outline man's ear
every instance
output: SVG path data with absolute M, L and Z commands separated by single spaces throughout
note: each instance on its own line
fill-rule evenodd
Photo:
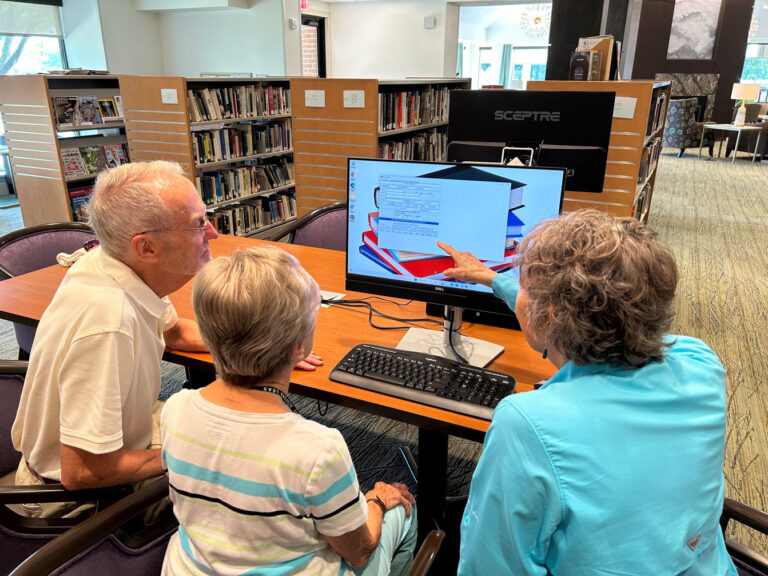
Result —
M 156 240 L 145 234 L 141 234 L 134 237 L 131 242 L 131 249 L 134 254 L 140 261 L 148 263 L 155 262 L 158 257 L 158 246 Z

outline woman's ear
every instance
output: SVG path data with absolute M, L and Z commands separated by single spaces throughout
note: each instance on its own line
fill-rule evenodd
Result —
M 300 340 L 294 344 L 293 349 L 293 354 L 295 358 L 296 362 L 300 362 L 306 358 L 310 354 L 306 351 L 305 342 L 304 340 Z

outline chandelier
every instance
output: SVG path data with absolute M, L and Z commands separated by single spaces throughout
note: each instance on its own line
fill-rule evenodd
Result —
M 520 18 L 520 28 L 531 38 L 538 39 L 548 35 L 551 17 L 551 4 L 546 3 L 532 5 L 523 11 Z

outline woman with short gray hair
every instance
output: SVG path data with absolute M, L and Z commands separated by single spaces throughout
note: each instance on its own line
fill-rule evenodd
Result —
M 287 394 L 292 367 L 310 353 L 321 296 L 316 283 L 294 257 L 275 247 L 262 246 L 238 251 L 230 258 L 217 258 L 201 269 L 193 286 L 193 305 L 202 335 L 213 356 L 219 379 L 201 390 L 184 390 L 168 399 L 161 420 L 164 464 L 168 472 L 174 510 L 180 525 L 167 550 L 162 574 L 228 574 L 257 573 L 339 575 L 405 575 L 412 560 L 416 539 L 415 501 L 404 485 L 379 483 L 363 496 L 347 447 L 339 431 L 308 420 L 297 414 Z
M 725 440 L 725 371 L 713 351 L 696 338 L 668 335 L 678 274 L 672 253 L 642 222 L 582 210 L 540 223 L 520 242 L 516 264 L 519 275 L 493 273 L 470 254 L 442 245 L 455 261 L 455 268 L 444 273 L 465 281 L 486 284 L 515 311 L 526 340 L 559 370 L 536 391 L 507 397 L 497 406 L 472 483 L 461 529 L 460 575 L 511 574 L 735 574 L 718 522 L 724 499 L 723 463 Z

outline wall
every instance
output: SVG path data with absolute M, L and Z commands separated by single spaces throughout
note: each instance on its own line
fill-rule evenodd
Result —
M 161 38 L 159 33 L 158 14 L 136 11 L 132 3 L 124 0 L 98 0 L 101 25 L 104 32 L 104 50 L 109 71 L 114 74 L 134 74 L 163 75 Z
M 64 0 L 61 12 L 65 46 L 69 67 L 102 70 L 106 70 L 107 66 L 97 0 Z
M 363 2 L 328 4 L 332 17 L 332 61 L 334 77 L 390 79 L 411 76 L 444 76 L 446 41 L 446 6 L 444 0 L 382 0 L 374 2 Z M 424 25 L 424 16 L 435 16 L 437 20 L 435 29 L 425 30 Z M 455 50 L 451 56 L 455 70 Z
M 643 0 L 637 30 L 637 40 L 632 71 L 632 77 L 638 79 L 653 78 L 656 73 L 695 73 L 720 74 L 712 118 L 716 122 L 731 122 L 734 103 L 730 98 L 732 86 L 739 80 L 744 62 L 748 32 L 752 11 L 752 0 L 723 0 L 719 23 L 716 32 L 713 56 L 712 60 L 668 60 L 666 56 L 674 7 L 674 0 Z
M 164 13 L 158 15 L 159 31 L 162 48 L 162 74 L 197 77 L 202 72 L 247 72 L 279 76 L 287 75 L 284 56 L 283 13 L 282 0 L 262 0 L 250 9 L 237 9 Z M 298 51 L 300 49 L 300 26 L 296 31 Z

